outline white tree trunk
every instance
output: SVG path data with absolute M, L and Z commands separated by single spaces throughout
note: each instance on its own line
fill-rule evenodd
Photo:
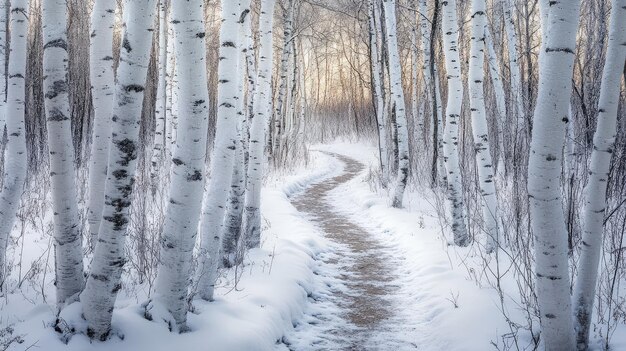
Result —
M 286 9 L 287 12 L 284 14 L 283 47 L 281 57 L 278 80 L 279 78 L 278 95 L 276 98 L 276 103 L 274 115 L 274 126 L 272 144 L 273 155 L 278 155 L 280 148 L 280 139 L 283 132 L 283 121 L 285 117 L 283 105 L 287 97 L 287 87 L 291 52 L 292 45 L 291 42 L 292 41 L 293 21 L 295 6 L 295 0 L 287 0 Z
M 408 179 L 409 169 L 408 132 L 407 124 L 404 95 L 402 83 L 401 66 L 397 43 L 396 12 L 396 5 L 395 0 L 383 0 L 386 26 L 386 35 L 389 65 L 391 95 L 395 111 L 397 134 L 398 164 L 398 172 L 393 197 L 391 203 L 393 207 L 402 208 L 403 197 Z
M 237 108 L 237 103 L 241 96 L 238 85 L 239 49 L 238 21 L 240 17 L 239 3 L 228 0 L 222 0 L 222 22 L 220 32 L 220 59 L 218 69 L 219 82 L 218 89 L 218 109 L 215 140 L 211 160 L 211 177 L 204 201 L 200 230 L 201 236 L 201 249 L 199 254 L 198 277 L 198 296 L 205 300 L 212 300 L 219 262 L 219 253 L 221 246 L 221 238 L 224 222 L 225 207 L 231 188 L 234 161 L 236 157 L 237 127 L 239 119 Z
M 259 44 L 258 55 L 259 59 L 254 102 L 254 111 L 250 127 L 250 136 L 246 191 L 244 214 L 244 231 L 247 248 L 260 247 L 261 224 L 260 201 L 260 194 L 262 185 L 264 165 L 264 154 L 268 124 L 271 118 L 272 80 L 273 48 L 272 37 L 275 0 L 262 0 L 259 21 Z
M 456 5 L 456 0 L 450 0 L 442 3 L 442 27 L 444 50 L 448 84 L 448 97 L 446 109 L 446 126 L 443 141 L 443 148 L 445 164 L 447 173 L 445 178 L 447 182 L 452 218 L 452 227 L 455 243 L 460 246 L 467 246 L 469 242 L 465 221 L 465 207 L 463 199 L 458 146 L 459 127 L 463 94 L 460 61 L 458 49 L 458 28 Z
M 382 179 L 381 178 L 382 185 L 386 187 L 389 181 L 388 151 L 387 147 L 386 126 L 382 88 L 381 75 L 382 59 L 380 53 L 380 48 L 381 44 L 379 40 L 379 35 L 380 17 L 378 5 L 375 0 L 369 0 L 369 30 L 371 70 L 373 91 L 375 102 L 377 125 L 378 131 L 379 155 Z
M 169 162 L 172 156 L 172 150 L 176 137 L 176 121 L 178 113 L 178 107 L 177 103 L 178 97 L 178 82 L 176 64 L 176 59 L 174 53 L 174 41 L 175 41 L 173 28 L 170 24 L 171 20 L 171 11 L 167 11 L 167 32 L 166 55 L 167 59 L 166 68 L 166 124 L 166 138 L 165 153 L 166 161 Z
M 525 129 L 525 117 L 522 97 L 520 72 L 520 67 L 518 62 L 517 37 L 513 15 L 515 11 L 515 0 L 503 0 L 502 4 L 504 11 L 505 25 L 508 41 L 507 49 L 508 49 L 510 74 L 511 96 L 514 112 L 515 110 L 514 116 L 516 116 L 517 130 L 519 132 L 518 137 L 524 137 Z
M 423 141 L 424 122 L 419 113 L 418 97 L 419 87 L 419 74 L 418 51 L 419 51 L 417 39 L 418 35 L 418 30 L 417 13 L 413 12 L 410 13 L 411 19 L 411 68 L 412 76 L 411 103 L 413 123 L 415 129 L 414 133 L 416 137 L 415 140 L 417 146 L 423 146 Z
M 245 166 L 244 143 L 247 141 L 246 134 L 247 125 L 246 114 L 247 105 L 245 103 L 243 94 L 246 80 L 247 52 L 248 44 L 247 39 L 250 28 L 251 15 L 250 8 L 251 0 L 240 0 L 240 6 L 239 29 L 239 45 L 238 49 L 242 52 L 239 58 L 239 66 L 237 74 L 238 91 L 242 93 L 236 104 L 238 120 L 235 157 L 231 182 L 230 194 L 227 203 L 227 208 L 222 236 L 222 257 L 221 264 L 225 267 L 229 268 L 238 263 L 242 257 L 237 252 L 241 230 L 243 214 L 243 208 L 245 200 Z
M 506 102 L 504 88 L 503 88 L 500 70 L 489 27 L 490 26 L 486 25 L 484 34 L 485 38 L 485 46 L 487 49 L 487 55 L 488 65 L 490 72 L 491 80 L 495 96 L 497 119 L 498 141 L 499 154 L 497 156 L 498 163 L 493 165 L 498 172 L 499 171 L 504 171 L 505 157 L 506 153 L 504 143 L 504 128 L 506 121 Z
M 579 350 L 587 350 L 590 325 L 598 273 L 598 266 L 602 250 L 603 221 L 605 216 L 607 183 L 609 178 L 610 163 L 613 152 L 617 130 L 617 112 L 620 95 L 621 76 L 626 58 L 626 0 L 613 0 L 611 8 L 610 31 L 608 41 L 608 46 L 604 68 L 598 110 L 597 128 L 594 137 L 594 146 L 591 156 L 589 181 L 584 190 L 583 233 L 579 265 L 573 300 L 575 307 L 577 338 L 577 345 Z
M 9 236 L 12 229 L 23 189 L 27 168 L 27 161 L 24 113 L 25 103 L 25 70 L 26 62 L 29 7 L 29 0 L 12 0 L 10 10 L 10 31 L 11 35 L 8 71 L 8 81 L 6 115 L 6 126 L 8 138 L 4 163 L 4 171 L 3 186 L 0 192 L 0 290 L 4 284 L 5 278 L 9 274 L 6 270 L 6 252 Z
M 1 0 L 0 3 L 0 80 L 0 134 L 4 133 L 6 122 L 6 104 L 7 100 L 6 96 L 7 92 L 7 72 L 6 67 L 7 61 L 8 39 L 7 26 L 9 1 L 5 0 Z
M 105 187 L 105 202 L 102 214 L 102 218 L 90 274 L 84 291 L 81 296 L 84 316 L 88 323 L 88 333 L 90 337 L 101 340 L 106 339 L 111 329 L 111 317 L 117 293 L 121 287 L 120 277 L 126 260 L 124 250 L 126 230 L 130 218 L 129 214 L 138 151 L 139 133 L 139 125 L 152 40 L 156 0 L 126 0 L 124 6 L 124 26 L 115 93 L 112 117 L 112 142 L 108 159 L 108 172 Z
M 91 155 L 89 167 L 89 179 L 88 183 L 89 191 L 88 218 L 90 242 L 90 246 L 93 252 L 96 246 L 104 202 L 104 194 L 111 135 L 111 115 L 114 103 L 113 40 L 113 29 L 115 22 L 115 16 L 116 0 L 96 0 L 93 7 L 91 23 L 90 58 L 90 76 L 94 114 L 92 137 Z
M 178 137 L 173 150 L 171 170 L 170 200 L 167 206 L 164 226 L 160 242 L 160 258 L 155 293 L 155 301 L 164 304 L 174 318 L 179 330 L 185 330 L 186 324 L 188 287 L 191 275 L 191 264 L 197 231 L 197 224 L 200 218 L 204 181 L 204 162 L 206 155 L 206 144 L 208 120 L 208 89 L 207 84 L 204 15 L 203 0 L 195 0 L 187 2 L 172 1 L 171 20 L 176 39 L 175 48 L 180 85 Z
M 470 90 L 470 100 L 474 146 L 479 179 L 479 188 L 482 198 L 480 202 L 486 235 L 485 250 L 490 253 L 498 248 L 497 204 L 496 189 L 490 150 L 490 141 L 486 116 L 484 97 L 484 58 L 486 19 L 486 7 L 485 0 L 472 0 L 472 11 L 471 46 L 470 51 L 468 83 Z
M 167 109 L 166 104 L 167 98 L 166 94 L 167 88 L 166 84 L 167 70 L 167 43 L 168 35 L 167 14 L 168 4 L 166 0 L 160 0 L 159 5 L 159 39 L 158 74 L 158 80 L 155 113 L 156 124 L 155 125 L 154 142 L 151 160 L 151 178 L 154 183 L 163 165 L 166 139 L 165 122 L 166 124 Z M 153 183 L 153 186 L 157 185 Z
M 539 87 L 534 119 L 529 165 L 528 186 L 531 229 L 535 237 L 534 246 L 535 251 L 537 299 L 539 307 L 543 340 L 546 350 L 571 350 L 575 349 L 570 293 L 570 281 L 568 269 L 568 251 L 567 234 L 562 206 L 560 182 L 561 168 L 561 157 L 572 85 L 571 81 L 580 3 L 576 1 L 551 1 L 549 19 L 544 28 L 547 32 L 547 40 L 540 54 Z
M 68 91 L 69 87 L 68 83 L 67 6 L 66 0 L 48 0 L 42 2 L 43 25 L 42 25 L 44 49 L 43 56 L 44 79 L 43 84 L 50 159 L 50 177 L 51 181 L 55 246 L 55 282 L 57 303 L 61 306 L 67 299 L 81 291 L 83 286 L 82 226 L 80 222 L 77 204 L 76 185 L 74 165 L 74 150 L 72 138 Z

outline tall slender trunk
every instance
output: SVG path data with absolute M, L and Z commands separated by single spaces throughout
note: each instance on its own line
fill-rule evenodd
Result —
M 88 219 L 91 249 L 94 250 L 98 239 L 98 233 L 104 205 L 104 194 L 111 135 L 111 116 L 114 102 L 113 41 L 113 29 L 115 22 L 115 16 L 116 0 L 96 0 L 93 7 L 91 24 L 90 59 L 90 77 L 94 112 L 94 116 L 88 186 L 89 190 Z
M 7 84 L 7 71 L 6 69 L 8 49 L 8 35 L 7 30 L 8 10 L 10 7 L 9 0 L 0 0 L 0 134 L 4 134 L 6 122 Z
M 534 244 L 536 267 L 537 302 L 539 306 L 542 336 L 546 350 L 571 350 L 575 349 L 570 294 L 570 279 L 568 269 L 568 253 L 567 234 L 562 206 L 560 182 L 561 168 L 561 157 L 572 85 L 571 80 L 572 75 L 580 4 L 578 1 L 551 1 L 549 18 L 544 28 L 547 32 L 547 40 L 540 54 L 539 90 L 534 117 L 528 175 L 528 186 L 531 229 L 535 238 Z
M 204 180 L 204 162 L 206 155 L 209 93 L 207 83 L 204 15 L 204 2 L 200 0 L 185 2 L 172 1 L 171 16 L 171 24 L 174 30 L 180 94 L 178 105 L 178 131 L 179 135 L 173 147 L 171 170 L 170 200 L 167 206 L 164 226 L 160 242 L 160 258 L 155 293 L 155 300 L 163 304 L 173 316 L 179 331 L 186 329 L 187 298 L 192 266 L 191 264 L 197 232 L 197 224 L 200 218 Z
M 158 75 L 157 92 L 155 110 L 155 118 L 156 122 L 154 136 L 154 141 L 151 159 L 151 171 L 150 175 L 153 187 L 158 185 L 154 183 L 157 178 L 164 160 L 165 153 L 166 133 L 165 127 L 167 116 L 167 109 L 166 104 L 167 98 L 166 94 L 167 88 L 166 84 L 167 70 L 167 47 L 168 36 L 167 13 L 168 5 L 167 0 L 159 0 L 159 27 L 158 36 L 159 40 L 158 63 Z
M 516 9 L 515 4 L 515 0 L 502 0 L 503 10 L 504 8 L 505 27 L 508 40 L 508 49 L 510 76 L 510 84 L 511 96 L 514 114 L 517 118 L 516 123 L 517 123 L 518 137 L 523 138 L 525 133 L 525 117 L 522 97 L 520 65 L 518 61 L 517 38 L 517 34 L 513 17 Z
M 395 113 L 395 125 L 396 127 L 398 171 L 393 197 L 391 203 L 393 207 L 401 208 L 405 189 L 408 181 L 409 168 L 408 132 L 405 105 L 405 101 L 402 83 L 401 66 L 398 50 L 396 20 L 396 5 L 395 0 L 383 0 L 386 26 L 386 35 L 389 65 L 391 94 Z
M 488 25 L 486 25 L 484 34 L 485 42 L 485 46 L 487 50 L 487 59 L 492 85 L 494 90 L 497 116 L 496 116 L 498 135 L 498 146 L 499 152 L 497 155 L 498 162 L 494 165 L 494 171 L 504 171 L 505 158 L 506 152 L 504 144 L 504 127 L 506 123 L 506 109 L 505 94 L 503 86 L 498 62 L 490 30 Z
M 445 171 L 443 164 L 443 142 L 442 138 L 443 124 L 442 114 L 443 115 L 438 71 L 436 62 L 432 57 L 435 47 L 440 16 L 440 4 L 438 0 L 434 0 L 434 9 L 430 28 L 427 22 L 428 7 L 425 0 L 420 0 L 419 6 L 420 6 L 422 33 L 422 45 L 424 53 L 424 71 L 425 85 L 428 89 L 430 95 L 431 113 L 432 117 L 431 121 L 432 149 L 431 184 L 434 187 L 440 183 L 444 183 Z
M 382 93 L 381 70 L 381 55 L 379 55 L 379 49 L 380 45 L 378 31 L 379 33 L 380 18 L 378 6 L 375 0 L 369 0 L 369 27 L 371 71 L 373 89 L 372 89 L 374 100 L 376 118 L 378 131 L 379 157 L 382 177 L 381 181 L 383 186 L 387 186 L 389 179 L 389 170 L 387 154 L 388 153 L 386 136 L 384 104 Z
M 484 98 L 484 58 L 486 19 L 486 7 L 485 0 L 472 0 L 472 23 L 470 57 L 469 61 L 470 71 L 468 77 L 468 83 L 470 90 L 470 102 L 474 143 L 479 180 L 479 188 L 482 198 L 480 202 L 486 235 L 485 249 L 489 253 L 498 248 L 498 232 L 497 219 L 498 213 L 495 181 L 490 150 L 490 140 L 487 123 Z
M 11 0 L 10 11 L 10 34 L 11 32 L 8 73 L 6 116 L 6 126 L 8 138 L 4 163 L 4 173 L 3 184 L 0 194 L 0 290 L 2 290 L 5 280 L 8 275 L 6 264 L 6 253 L 9 237 L 14 223 L 26 176 L 27 162 L 24 115 L 25 99 L 25 79 L 27 44 L 28 22 L 30 5 L 28 0 Z
M 280 149 L 280 139 L 283 133 L 283 121 L 285 117 L 283 109 L 284 103 L 286 99 L 290 57 L 292 53 L 292 48 L 291 41 L 293 40 L 292 36 L 293 26 L 293 20 L 295 8 L 295 0 L 287 0 L 286 11 L 284 15 L 284 24 L 283 37 L 284 39 L 279 72 L 279 80 L 278 95 L 276 99 L 276 103 L 274 115 L 274 133 L 272 141 L 272 154 L 277 156 Z
M 259 21 L 259 58 L 254 103 L 254 111 L 250 127 L 250 136 L 246 191 L 244 214 L 244 231 L 247 248 L 255 248 L 260 246 L 261 223 L 260 202 L 260 194 L 262 183 L 264 166 L 264 154 L 268 123 L 271 117 L 271 106 L 272 90 L 271 86 L 272 78 L 272 66 L 273 54 L 272 35 L 275 0 L 262 0 Z
M 443 141 L 443 148 L 445 164 L 447 172 L 446 178 L 452 217 L 452 228 L 455 244 L 462 246 L 467 246 L 469 242 L 465 221 L 465 207 L 463 196 L 458 147 L 459 139 L 459 125 L 461 117 L 461 108 L 463 96 L 463 87 L 461 79 L 461 71 L 458 47 L 458 26 L 456 6 L 456 0 L 450 0 L 442 3 L 442 31 L 444 38 L 444 50 L 448 84 L 448 97 L 446 109 L 446 126 Z
M 62 306 L 68 298 L 79 293 L 83 287 L 82 227 L 80 222 L 77 203 L 74 157 L 68 91 L 68 84 L 67 7 L 67 0 L 52 0 L 42 2 L 43 24 L 42 28 L 44 49 L 43 57 L 44 81 L 44 98 L 49 146 L 50 164 L 50 176 L 52 192 L 56 271 L 55 282 L 57 303 Z
M 247 106 L 244 100 L 243 91 L 244 93 L 247 61 L 247 52 L 248 44 L 246 39 L 251 26 L 250 0 L 240 0 L 240 6 L 239 29 L 239 46 L 238 48 L 241 52 L 239 59 L 239 66 L 237 74 L 238 91 L 243 93 L 238 99 L 236 104 L 238 119 L 235 158 L 233 165 L 233 169 L 230 192 L 227 204 L 227 208 L 222 236 L 222 257 L 221 264 L 225 267 L 229 268 L 238 263 L 242 258 L 237 251 L 242 228 L 243 214 L 243 209 L 245 198 L 245 173 L 244 144 L 247 139 L 247 125 L 246 112 Z
M 201 234 L 201 246 L 197 276 L 198 280 L 198 296 L 205 300 L 212 300 L 219 262 L 219 252 L 222 244 L 221 239 L 224 222 L 225 206 L 230 192 L 234 161 L 236 157 L 237 131 L 237 126 L 239 119 L 237 108 L 237 102 L 241 97 L 241 93 L 238 89 L 239 43 L 238 22 L 240 16 L 239 3 L 229 0 L 222 0 L 222 22 L 220 32 L 220 59 L 218 69 L 219 82 L 218 91 L 218 109 L 215 140 L 211 162 L 211 177 L 204 201 L 200 230 Z
M 594 137 L 594 145 L 591 157 L 589 181 L 584 190 L 583 227 L 583 233 L 578 277 L 575 285 L 573 301 L 576 320 L 577 344 L 579 350 L 586 350 L 589 342 L 589 332 L 598 275 L 598 266 L 602 250 L 603 225 L 607 200 L 606 195 L 611 159 L 613 152 L 617 131 L 617 112 L 620 96 L 621 74 L 625 68 L 626 52 L 626 0 L 613 0 L 611 8 L 610 30 L 606 58 L 606 62 L 604 66 L 598 111 L 597 127 Z
M 179 94 L 178 89 L 178 82 L 176 62 L 174 43 L 175 40 L 173 26 L 170 25 L 171 19 L 171 11 L 167 11 L 167 32 L 166 55 L 167 59 L 166 68 L 166 80 L 165 84 L 166 90 L 166 119 L 165 123 L 166 135 L 165 156 L 168 163 L 171 159 L 173 146 L 176 140 L 176 127 L 178 112 L 178 103 L 177 103 Z
M 102 340 L 106 339 L 111 329 L 111 318 L 115 300 L 118 292 L 121 288 L 121 274 L 126 260 L 124 250 L 127 226 L 130 219 L 129 214 L 138 152 L 139 132 L 139 122 L 141 115 L 152 38 L 156 0 L 126 0 L 124 10 L 124 28 L 115 88 L 115 101 L 113 105 L 111 146 L 108 161 L 108 172 L 105 187 L 105 200 L 97 243 L 91 269 L 85 289 L 81 295 L 84 316 L 88 324 L 88 333 L 91 338 Z
M 414 134 L 416 136 L 415 141 L 417 145 L 422 145 L 422 139 L 424 128 L 424 121 L 419 115 L 418 97 L 419 89 L 419 82 L 418 77 L 419 73 L 418 52 L 419 51 L 417 39 L 418 33 L 417 13 L 411 11 L 411 22 L 412 26 L 411 31 L 411 67 L 412 77 L 411 86 L 412 86 L 411 93 L 411 104 L 413 123 L 415 129 Z

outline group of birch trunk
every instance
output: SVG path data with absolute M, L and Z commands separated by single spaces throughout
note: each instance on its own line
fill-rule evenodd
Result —
M 472 245 L 485 255 L 486 271 L 494 269 L 489 262 L 507 256 L 515 270 L 515 279 L 521 282 L 520 297 L 529 312 L 529 330 L 534 320 L 540 322 L 540 333 L 533 336 L 534 342 L 547 350 L 587 350 L 592 327 L 594 302 L 607 291 L 597 292 L 598 276 L 612 270 L 613 276 L 608 299 L 613 299 L 615 281 L 624 273 L 619 258 L 623 254 L 610 251 L 602 241 L 620 244 L 624 226 L 607 224 L 616 217 L 624 218 L 623 165 L 615 156 L 618 121 L 624 129 L 622 85 L 626 58 L 626 8 L 622 0 L 608 2 L 550 1 L 527 2 L 507 0 L 437 1 L 402 1 L 370 0 L 367 15 L 372 98 L 377 124 L 382 185 L 392 184 L 392 174 L 399 175 L 392 191 L 393 206 L 400 207 L 407 171 L 419 183 L 442 189 L 446 193 L 449 222 L 454 244 L 463 247 Z M 406 16 L 404 35 L 407 64 L 399 62 L 396 40 L 401 27 L 396 23 L 396 12 Z M 494 284 L 505 301 L 500 281 L 505 275 L 496 268 Z M 403 89 L 410 92 L 411 114 L 405 112 Z M 584 97 L 591 79 L 595 84 L 595 99 Z M 617 259 L 601 268 L 601 256 L 612 261 L 615 254 Z M 535 249 L 533 258 L 526 253 L 531 246 Z M 597 314 L 601 324 L 607 310 Z M 404 156 L 414 164 L 403 165 Z M 599 52 L 595 58 L 589 52 Z
M 346 1 L 258 0 L 221 1 L 115 0 L 1 0 L 0 5 L 0 75 L 0 126 L 4 129 L 0 210 L 0 289 L 9 291 L 11 231 L 36 183 L 30 175 L 45 168 L 52 212 L 56 301 L 59 313 L 70 303 L 80 303 L 90 337 L 103 341 L 110 335 L 116 295 L 133 284 L 147 285 L 148 297 L 142 307 L 147 320 L 166 321 L 171 331 L 186 331 L 186 317 L 193 298 L 212 301 L 221 269 L 241 265 L 246 251 L 262 245 L 261 189 L 266 167 L 285 168 L 307 161 L 307 145 L 340 137 L 377 140 L 380 167 L 371 170 L 392 206 L 401 208 L 410 190 L 432 188 L 437 209 L 452 234 L 452 243 L 484 258 L 484 274 L 504 301 L 512 294 L 499 284 L 508 274 L 518 281 L 518 296 L 511 299 L 525 308 L 527 321 L 509 319 L 515 344 L 521 329 L 529 330 L 533 345 L 550 350 L 587 349 L 591 337 L 604 336 L 606 344 L 625 304 L 615 296 L 626 273 L 622 247 L 626 217 L 626 123 L 623 82 L 626 53 L 626 2 L 622 0 L 531 1 L 515 0 L 386 0 Z M 440 194 L 445 194 L 445 206 L 439 206 Z M 90 93 L 79 90 L 90 83 Z
M 43 88 L 53 220 L 56 301 L 58 314 L 69 304 L 80 303 L 88 337 L 105 341 L 110 335 L 116 297 L 123 287 L 123 277 L 128 262 L 138 262 L 139 281 L 149 281 L 151 293 L 143 305 L 146 319 L 167 322 L 170 330 L 185 331 L 189 300 L 195 297 L 212 302 L 219 269 L 241 264 L 246 250 L 261 246 L 261 189 L 268 157 L 266 143 L 285 151 L 296 138 L 302 142 L 305 107 L 303 56 L 296 53 L 300 42 L 290 35 L 293 25 L 285 21 L 285 71 L 280 83 L 294 92 L 281 88 L 279 96 L 290 104 L 283 110 L 273 110 L 274 30 L 276 0 L 223 0 L 219 6 L 200 0 L 187 1 L 145 0 L 93 0 L 89 32 L 82 33 L 91 41 L 87 63 L 91 91 L 92 117 L 90 137 L 91 142 L 83 174 L 77 159 L 82 159 L 75 137 L 76 120 L 70 92 L 76 76 L 70 68 L 75 56 L 70 51 L 70 18 L 75 7 L 66 0 L 13 0 L 0 2 L 0 29 L 7 25 L 11 36 L 0 30 L 2 72 L 8 79 L 2 86 L 2 127 L 6 132 L 0 213 L 0 287 L 5 291 L 10 270 L 5 255 L 24 189 L 33 185 L 27 183 L 28 155 L 26 151 L 26 64 L 29 59 L 27 48 L 35 33 L 42 33 L 41 49 L 30 50 L 30 56 L 43 51 Z M 298 0 L 281 3 L 286 19 L 293 17 Z M 205 21 L 210 10 L 219 17 L 219 34 Z M 280 122 L 287 132 L 270 135 L 269 124 Z M 41 28 L 34 27 L 32 18 L 41 12 Z

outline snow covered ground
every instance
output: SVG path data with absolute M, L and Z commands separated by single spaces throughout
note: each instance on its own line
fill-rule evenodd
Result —
M 376 148 L 362 144 L 337 143 L 314 147 L 308 167 L 294 170 L 291 175 L 275 174 L 270 176 L 263 191 L 262 210 L 265 222 L 261 249 L 250 251 L 243 266 L 230 271 L 221 279 L 215 303 L 193 302 L 194 312 L 189 315 L 190 332 L 182 334 L 169 333 L 166 324 L 145 320 L 141 304 L 147 300 L 146 289 L 123 290 L 117 301 L 113 321 L 117 335 L 105 343 L 92 343 L 81 332 L 85 327 L 81 321 L 79 304 L 70 305 L 63 313 L 67 328 L 79 331 L 65 345 L 50 326 L 54 321 L 53 286 L 48 276 L 41 287 L 25 283 L 22 289 L 15 289 L 0 302 L 0 328 L 11 327 L 11 333 L 0 334 L 0 343 L 13 339 L 8 350 L 169 350 L 173 349 L 230 351 L 341 350 L 351 336 L 367 338 L 366 350 L 412 350 L 481 351 L 511 343 L 511 329 L 500 310 L 500 298 L 496 291 L 484 284 L 477 269 L 482 259 L 478 250 L 450 248 L 436 211 L 437 201 L 433 194 L 413 189 L 406 194 L 404 210 L 389 208 L 387 194 L 375 186 L 371 170 L 377 168 Z M 345 270 L 362 254 L 324 234 L 315 219 L 297 211 L 292 202 L 312 184 L 319 183 L 343 173 L 345 165 L 335 157 L 319 151 L 335 153 L 352 158 L 364 165 L 364 169 L 353 178 L 330 190 L 324 200 L 332 210 L 364 230 L 392 271 L 385 309 L 392 314 L 383 326 L 368 334 L 351 332 L 357 329 L 346 316 L 346 307 L 337 295 L 349 296 L 352 288 Z M 24 271 L 49 253 L 49 238 L 41 232 L 27 230 L 24 240 L 31 243 L 23 255 Z M 523 311 L 505 297 L 509 316 L 513 319 L 523 318 Z M 504 289 L 515 289 L 513 279 L 503 279 Z M 530 336 L 521 333 L 521 350 L 529 343 Z M 47 303 L 43 303 L 38 289 L 46 291 Z M 51 265 L 39 264 L 44 271 Z M 19 226 L 13 236 L 19 236 Z
M 230 272 L 221 279 L 216 301 L 211 303 L 194 302 L 195 312 L 189 315 L 190 332 L 183 334 L 170 334 L 165 324 L 145 320 L 141 305 L 148 296 L 135 293 L 130 295 L 123 289 L 118 298 L 113 318 L 113 325 L 118 335 L 105 343 L 90 343 L 86 335 L 76 334 L 65 345 L 50 326 L 54 322 L 53 285 L 48 281 L 44 284 L 49 302 L 44 304 L 34 289 L 25 287 L 24 291 L 17 289 L 0 302 L 1 320 L 0 328 L 11 326 L 12 332 L 6 339 L 14 339 L 8 350 L 40 349 L 49 351 L 64 350 L 169 350 L 173 349 L 204 350 L 273 350 L 291 324 L 302 317 L 309 292 L 324 290 L 324 279 L 314 279 L 315 257 L 330 249 L 331 243 L 323 238 L 314 226 L 299 215 L 289 202 L 288 196 L 295 194 L 311 183 L 341 171 L 342 164 L 331 158 L 315 155 L 308 170 L 300 169 L 292 176 L 283 176 L 269 181 L 270 185 L 263 190 L 263 209 L 266 225 L 261 249 L 251 251 L 246 258 L 244 266 Z M 23 262 L 33 262 L 41 254 L 47 252 L 47 245 L 41 244 L 41 233 L 27 233 L 26 242 L 32 241 L 34 245 L 27 245 L 28 254 Z M 68 329 L 85 330 L 81 321 L 79 304 L 75 304 L 65 309 L 62 316 L 68 324 Z M 0 334 L 0 347 L 5 339 Z

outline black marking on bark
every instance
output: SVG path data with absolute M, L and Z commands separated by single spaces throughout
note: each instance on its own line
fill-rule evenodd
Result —
M 106 282 L 110 279 L 105 275 L 102 275 L 91 273 L 90 275 L 92 279 L 100 281 Z
M 64 39 L 60 38 L 47 42 L 44 46 L 44 50 L 48 48 L 55 48 L 53 47 L 61 48 L 65 50 L 67 50 L 67 43 Z
M 172 20 L 171 23 L 174 24 L 178 24 L 181 22 L 178 20 Z
M 119 283 L 115 285 L 112 290 L 111 293 L 115 294 L 116 293 L 120 290 L 121 290 L 122 286 L 122 285 L 123 284 Z
M 250 10 L 248 8 L 241 12 L 240 18 L 238 23 L 243 24 L 245 21 L 246 16 L 249 14 Z
M 549 313 L 544 315 L 546 316 L 545 317 L 549 319 L 554 319 L 557 317 L 553 314 Z
M 570 122 L 569 121 L 568 117 L 564 117 L 563 119 L 562 117 L 562 122 L 566 123 Z
M 113 57 L 111 56 L 106 56 L 101 60 L 106 61 L 112 61 L 113 59 Z
M 205 103 L 205 100 L 198 100 L 194 101 L 194 106 L 197 107 Z
M 574 54 L 573 50 L 565 47 L 566 48 L 546 48 L 546 53 L 553 52 L 562 52 L 572 54 Z
M 144 87 L 141 85 L 135 84 L 132 84 L 124 86 L 124 90 L 127 92 L 134 92 L 139 93 L 144 91 Z
M 549 154 L 548 156 L 547 154 L 546 160 L 549 161 L 553 161 L 557 160 L 556 156 Z
M 187 181 L 198 181 L 202 180 L 202 174 L 200 171 L 196 170 L 194 173 L 187 176 Z
M 204 38 L 206 34 L 204 33 L 206 32 L 200 32 L 196 34 L 196 37 L 199 38 Z
M 97 31 L 93 30 L 90 36 L 91 38 L 96 37 L 96 32 Z
M 132 48 L 129 41 L 127 37 L 125 36 L 123 40 L 122 46 L 127 52 L 131 52 L 132 50 Z
M 230 41 L 226 41 L 222 43 L 222 47 L 229 47 L 236 48 L 236 44 L 235 46 L 234 42 Z
M 184 164 L 184 162 L 178 158 L 173 158 L 172 161 L 176 166 L 179 166 Z
M 53 82 L 52 87 L 46 92 L 45 97 L 45 98 L 50 99 L 56 98 L 59 94 L 63 94 L 68 92 L 68 85 L 66 80 L 58 80 Z
M 104 216 L 103 219 L 107 221 L 112 223 L 114 227 L 112 228 L 116 231 L 119 231 L 123 229 L 128 222 L 128 219 L 124 215 L 117 213 L 119 214 L 115 214 L 112 216 Z
M 122 169 L 118 169 L 118 170 L 113 171 L 112 174 L 117 180 L 119 180 L 128 176 L 128 172 L 126 170 Z
M 119 164 L 123 166 L 128 166 L 129 162 L 136 159 L 137 155 L 135 142 L 129 139 L 122 139 L 124 140 L 116 141 L 115 143 L 119 151 L 122 155 L 121 160 L 117 162 Z
M 9 78 L 22 78 L 23 80 L 24 76 L 22 74 L 18 73 L 19 74 L 10 75 Z
M 53 122 L 57 122 L 64 121 L 69 119 L 65 114 L 57 109 L 53 109 L 53 110 L 49 112 L 47 120 Z

